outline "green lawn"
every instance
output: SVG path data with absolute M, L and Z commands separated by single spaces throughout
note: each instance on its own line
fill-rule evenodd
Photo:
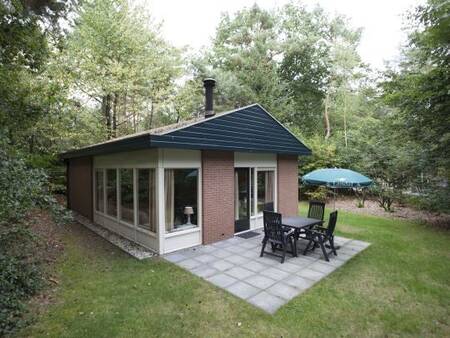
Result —
M 197 337 L 258 336 L 278 337 L 385 336 L 450 336 L 450 236 L 448 231 L 432 229 L 416 223 L 340 212 L 338 219 L 338 231 L 340 235 L 372 242 L 370 247 L 306 292 L 291 301 L 272 316 L 221 290 L 177 267 L 160 259 L 138 262 L 77 225 L 65 234 L 66 252 L 57 268 L 61 282 L 56 295 L 57 302 L 31 326 L 22 332 L 21 336 L 80 337 L 168 337 L 191 336 Z

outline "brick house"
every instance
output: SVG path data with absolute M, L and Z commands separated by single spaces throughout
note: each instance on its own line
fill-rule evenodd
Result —
M 210 243 L 231 237 L 238 233 L 262 227 L 262 210 L 274 210 L 286 215 L 296 215 L 298 204 L 298 155 L 310 155 L 310 150 L 258 103 L 219 114 L 213 114 L 212 97 L 214 81 L 208 78 L 205 82 L 206 96 L 206 114 L 200 118 L 119 138 L 61 154 L 67 166 L 67 199 L 69 208 L 102 226 L 161 254 L 197 245 Z

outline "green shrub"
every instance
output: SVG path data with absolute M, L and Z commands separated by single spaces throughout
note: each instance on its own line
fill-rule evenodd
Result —
M 444 187 L 440 188 L 436 188 L 432 189 L 417 196 L 410 196 L 406 198 L 406 203 L 414 207 L 419 209 L 424 210 L 435 212 L 440 212 L 450 214 L 450 187 Z
M 329 191 L 326 187 L 318 186 L 320 187 L 314 187 L 313 189 L 306 192 L 305 191 L 305 195 L 307 195 L 309 200 L 315 200 L 323 202 L 326 202 L 328 197 Z
M 25 309 L 23 301 L 36 293 L 42 287 L 42 276 L 39 259 L 34 254 L 34 250 L 37 239 L 31 232 L 22 225 L 10 226 L 3 224 L 0 228 L 0 337 L 12 332 L 23 323 L 22 318 L 22 314 Z
M 70 221 L 70 215 L 63 206 L 58 203 L 48 190 L 48 178 L 44 170 L 28 167 L 24 160 L 9 154 L 4 150 L 0 148 L 0 282 L 0 336 L 9 334 L 22 324 L 22 314 L 24 310 L 24 302 L 43 286 L 42 281 L 41 263 L 37 251 L 39 247 L 39 238 L 32 234 L 27 224 L 27 220 L 30 211 L 37 208 L 49 210 L 58 223 Z

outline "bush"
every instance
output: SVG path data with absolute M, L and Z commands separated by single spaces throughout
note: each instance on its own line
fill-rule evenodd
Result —
M 23 225 L 15 226 L 7 226 L 3 224 L 0 228 L 0 336 L 8 334 L 12 332 L 23 323 L 21 319 L 25 308 L 23 301 L 36 293 L 42 287 L 42 275 L 39 261 L 33 253 L 32 249 L 38 240 Z
M 402 193 L 399 190 L 382 183 L 376 182 L 371 188 L 371 192 L 374 194 L 379 205 L 381 207 L 387 212 L 393 212 L 393 203 L 401 200 Z
M 450 214 L 450 187 L 443 187 L 441 188 L 435 188 L 421 194 L 417 196 L 409 196 L 406 202 L 416 208 L 428 211 L 435 212 Z
M 35 250 L 39 247 L 39 238 L 32 234 L 27 224 L 27 219 L 29 212 L 36 208 L 46 209 L 50 211 L 58 223 L 66 222 L 71 219 L 70 214 L 55 199 L 48 190 L 48 177 L 43 170 L 28 167 L 22 159 L 9 154 L 4 150 L 0 148 L 0 281 L 0 336 L 9 334 L 22 323 L 21 319 L 24 308 L 24 302 L 43 286 L 42 279 L 41 264 Z
M 312 190 L 305 192 L 305 195 L 307 195 L 309 200 L 314 200 L 324 202 L 328 201 L 327 200 L 328 195 L 329 191 L 326 187 L 320 186 L 318 187 L 316 187 Z

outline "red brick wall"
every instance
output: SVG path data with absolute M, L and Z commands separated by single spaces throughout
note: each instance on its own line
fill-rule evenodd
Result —
M 294 155 L 278 155 L 278 211 L 284 215 L 298 215 L 298 158 Z
M 90 157 L 85 157 L 81 158 L 76 158 L 68 160 L 67 175 L 67 194 L 68 208 L 69 208 L 92 220 L 93 220 L 93 197 L 92 158 Z
M 223 151 L 202 151 L 202 186 L 203 192 L 202 196 L 203 218 L 203 243 L 206 244 L 234 236 L 234 153 Z

